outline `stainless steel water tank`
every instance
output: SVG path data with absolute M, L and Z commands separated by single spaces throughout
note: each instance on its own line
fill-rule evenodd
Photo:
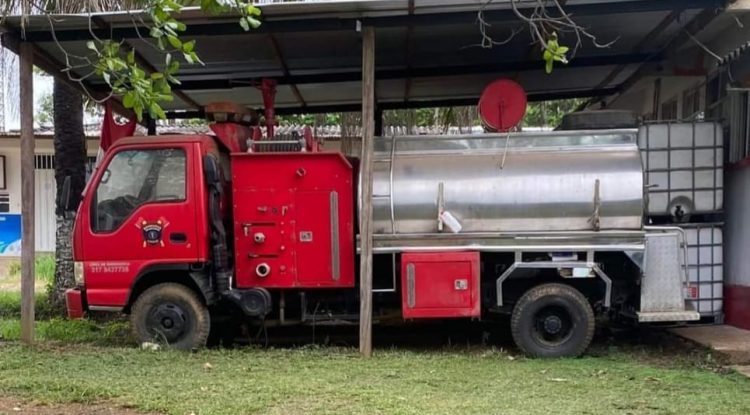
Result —
M 476 232 L 577 231 L 595 229 L 596 218 L 601 230 L 641 230 L 644 211 L 644 186 L 642 165 L 634 130 L 600 130 L 510 134 L 500 134 L 469 136 L 424 136 L 380 137 L 375 140 L 373 195 L 374 233 L 379 234 L 418 234 L 439 232 L 438 210 L 440 205 L 460 222 L 461 233 Z

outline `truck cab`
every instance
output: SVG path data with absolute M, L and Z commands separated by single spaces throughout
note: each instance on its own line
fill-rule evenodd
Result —
M 190 179 L 202 176 L 202 157 L 208 154 L 218 155 L 218 148 L 213 139 L 207 136 L 162 136 L 157 141 L 152 138 L 129 138 L 118 141 L 102 160 L 101 167 L 96 170 L 79 208 L 74 234 L 74 249 L 75 261 L 80 262 L 86 285 L 86 299 L 89 309 L 123 309 L 127 304 L 132 291 L 129 283 L 149 274 L 150 270 L 176 268 L 197 268 L 208 261 L 209 241 L 206 229 L 207 202 L 204 182 Z
M 130 312 L 135 301 L 144 291 L 159 284 L 171 283 L 190 286 L 193 291 L 187 298 L 205 303 L 206 298 L 194 294 L 206 291 L 209 283 L 207 267 L 210 257 L 210 241 L 208 229 L 208 196 L 205 181 L 194 179 L 203 177 L 203 158 L 207 157 L 221 158 L 221 151 L 214 137 L 204 135 L 177 135 L 171 136 L 125 138 L 117 141 L 105 155 L 89 182 L 78 210 L 73 236 L 73 243 L 77 288 L 67 293 L 69 313 L 74 318 L 84 310 Z M 150 318 L 160 318 L 167 325 L 176 326 L 188 306 L 178 302 L 164 307 Z
M 263 319 L 271 312 L 271 293 L 281 290 L 354 288 L 353 168 L 341 154 L 318 152 L 303 135 L 294 134 L 287 140 L 264 140 L 257 146 L 274 147 L 278 152 L 247 151 L 247 142 L 253 143 L 251 129 L 238 123 L 227 122 L 210 125 L 216 135 L 170 135 L 120 139 L 109 149 L 91 179 L 78 210 L 74 231 L 74 253 L 77 287 L 67 292 L 69 316 L 81 317 L 86 310 L 130 313 L 132 326 L 139 341 L 161 341 L 178 348 L 191 349 L 204 345 L 210 328 L 210 312 L 231 313 L 233 309 L 250 318 Z

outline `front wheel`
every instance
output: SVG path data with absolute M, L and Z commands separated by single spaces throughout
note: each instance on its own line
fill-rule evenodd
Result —
M 163 283 L 151 287 L 142 293 L 136 300 L 132 308 L 131 317 L 131 323 L 134 334 L 139 343 L 150 342 L 167 344 L 173 348 L 181 350 L 192 350 L 201 348 L 205 346 L 210 330 L 210 315 L 207 307 L 203 304 L 194 291 L 183 285 L 172 283 Z
M 525 353 L 531 356 L 551 358 L 562 357 L 573 357 L 581 355 L 589 345 L 593 337 L 595 322 L 593 311 L 587 299 L 576 289 L 568 285 L 552 283 L 538 286 L 531 289 L 525 293 L 514 307 L 511 319 L 511 329 L 513 338 L 517 346 Z

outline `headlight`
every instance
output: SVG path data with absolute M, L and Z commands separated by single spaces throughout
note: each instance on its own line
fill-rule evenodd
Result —
M 75 282 L 77 286 L 81 286 L 84 285 L 84 263 L 82 262 L 77 261 L 75 262 L 74 263 L 74 272 Z

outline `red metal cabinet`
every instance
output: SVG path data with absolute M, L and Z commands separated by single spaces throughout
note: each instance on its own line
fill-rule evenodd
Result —
M 232 195 L 234 219 L 236 285 L 240 288 L 260 287 L 273 288 L 326 288 L 354 286 L 354 232 L 353 181 L 351 165 L 339 153 L 244 153 L 232 155 Z
M 479 252 L 430 252 L 428 253 L 406 253 L 402 255 L 401 273 L 402 291 L 402 312 L 404 318 L 479 317 L 481 312 L 480 303 Z

